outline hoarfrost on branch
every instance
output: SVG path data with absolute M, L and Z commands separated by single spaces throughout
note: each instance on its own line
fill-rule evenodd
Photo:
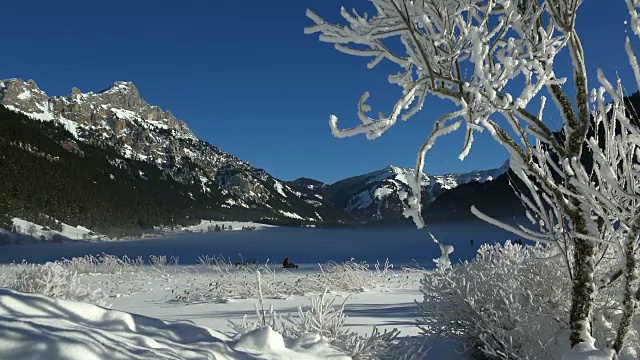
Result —
M 637 212 L 640 181 L 640 135 L 637 116 L 625 101 L 625 93 L 619 81 L 613 86 L 601 71 L 597 71 L 599 87 L 589 91 L 583 46 L 575 25 L 582 0 L 370 0 L 375 15 L 341 9 L 343 24 L 330 24 L 309 9 L 306 14 L 314 23 L 305 29 L 306 34 L 319 34 L 321 41 L 331 43 L 342 53 L 370 58 L 369 69 L 386 60 L 398 66 L 399 71 L 388 76 L 389 83 L 400 86 L 402 93 L 388 114 L 370 115 L 369 93 L 365 91 L 358 104 L 359 126 L 339 128 L 337 115 L 330 116 L 329 125 L 334 136 L 341 138 L 363 134 L 369 139 L 376 139 L 400 120 L 408 120 L 424 108 L 429 94 L 453 102 L 459 109 L 437 119 L 417 155 L 414 179 L 410 182 L 411 194 L 403 194 L 407 216 L 411 216 L 418 227 L 423 227 L 420 185 L 427 153 L 441 136 L 462 130 L 466 133 L 459 157 L 462 161 L 472 148 L 474 133 L 486 131 L 509 152 L 511 170 L 520 181 L 512 184 L 524 207 L 531 226 L 512 226 L 491 218 L 473 206 L 472 212 L 482 219 L 513 232 L 523 238 L 557 247 L 564 258 L 572 280 L 571 307 L 569 318 L 572 346 L 591 343 L 595 293 L 621 277 L 625 283 L 620 319 L 609 345 L 616 353 L 620 352 L 640 296 L 636 262 L 640 232 L 640 216 Z M 562 128 L 555 132 L 542 120 L 547 97 L 551 99 L 562 119 Z M 556 55 L 564 51 L 571 56 L 571 79 L 560 77 L 554 72 Z M 640 37 L 640 0 L 625 0 L 630 17 L 629 27 Z M 617 264 L 604 279 L 595 279 L 596 269 L 605 253 L 617 255 Z M 639 88 L 640 69 L 629 38 L 624 45 Z M 445 256 L 452 250 L 437 242 Z M 539 100 L 539 109 L 531 109 L 533 100 Z

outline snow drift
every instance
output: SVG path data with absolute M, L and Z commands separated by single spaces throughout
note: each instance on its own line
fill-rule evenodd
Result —
M 168 322 L 143 316 L 107 309 L 94 305 L 51 298 L 46 296 L 21 293 L 6 289 L 0 289 L 0 323 L 4 324 L 0 329 L 0 352 L 4 358 L 17 359 L 80 359 L 84 360 L 101 359 L 290 359 L 350 359 L 331 346 L 319 336 L 309 336 L 293 341 L 285 341 L 282 336 L 267 327 L 247 333 L 236 339 L 230 339 L 220 333 L 186 322 Z

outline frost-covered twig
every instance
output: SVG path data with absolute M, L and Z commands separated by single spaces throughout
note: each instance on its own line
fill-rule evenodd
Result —
M 419 228 L 424 227 L 420 183 L 426 155 L 438 138 L 463 128 L 466 132 L 459 158 L 464 159 L 471 149 L 475 133 L 485 130 L 509 153 L 511 171 L 525 187 L 517 191 L 532 226 L 511 226 L 494 219 L 490 219 L 474 208 L 475 214 L 526 239 L 555 244 L 565 259 L 568 277 L 572 280 L 570 317 L 572 345 L 593 342 L 590 336 L 593 310 L 596 297 L 595 275 L 605 263 L 597 261 L 613 250 L 619 260 L 617 268 L 632 271 L 624 261 L 636 255 L 637 246 L 628 246 L 630 224 L 636 217 L 640 158 L 638 125 L 627 110 L 619 82 L 616 89 L 598 69 L 599 88 L 589 93 L 584 48 L 575 25 L 581 1 L 542 0 L 526 1 L 498 0 L 433 0 L 421 1 L 371 0 L 375 10 L 372 15 L 342 9 L 343 24 L 330 24 L 309 9 L 306 14 L 314 24 L 304 29 L 307 34 L 320 34 L 320 40 L 334 44 L 336 49 L 347 54 L 372 58 L 369 68 L 385 60 L 399 68 L 399 73 L 389 75 L 389 82 L 400 87 L 402 92 L 388 115 L 370 116 L 369 93 L 365 91 L 358 105 L 359 125 L 344 129 L 338 127 L 336 116 L 332 115 L 329 121 L 332 133 L 339 138 L 364 134 L 369 139 L 376 139 L 400 120 L 412 118 L 425 106 L 427 96 L 432 95 L 453 102 L 459 109 L 434 121 L 432 131 L 423 144 L 416 159 L 415 178 L 410 181 L 411 193 L 399 194 L 405 206 L 405 215 L 412 217 Z M 555 135 L 542 119 L 546 97 L 542 95 L 546 90 L 562 119 L 562 132 Z M 572 81 L 556 77 L 554 59 L 564 50 L 571 58 Z M 635 0 L 626 0 L 633 32 L 640 37 L 639 3 Z M 625 46 L 636 81 L 640 85 L 640 68 L 628 38 Z M 537 97 L 541 104 L 538 115 L 527 109 Z M 444 260 L 450 249 L 436 241 L 441 248 Z M 594 161 L 585 160 L 591 154 Z

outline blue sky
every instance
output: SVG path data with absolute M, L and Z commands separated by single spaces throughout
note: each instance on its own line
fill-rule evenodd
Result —
M 361 6 L 365 1 L 330 0 L 214 1 L 126 1 L 92 2 L 71 0 L 62 2 L 38 1 L 4 3 L 0 21 L 3 25 L 0 78 L 16 77 L 35 80 L 48 95 L 66 95 L 74 85 L 84 91 L 98 91 L 118 80 L 133 81 L 147 102 L 170 110 L 189 125 L 197 136 L 284 180 L 305 176 L 328 182 L 378 169 L 388 165 L 413 166 L 417 149 L 431 129 L 432 121 L 451 107 L 437 98 L 430 98 L 422 112 L 407 122 L 399 123 L 378 140 L 370 141 L 362 137 L 336 139 L 331 136 L 327 121 L 330 114 L 336 114 L 343 126 L 356 125 L 356 104 L 362 92 L 370 90 L 374 109 L 387 113 L 399 93 L 398 87 L 387 83 L 384 69 L 366 69 L 367 59 L 345 55 L 334 50 L 331 45 L 319 42 L 316 35 L 304 35 L 303 28 L 311 23 L 304 15 L 306 8 L 310 8 L 328 20 L 337 20 L 340 7 Z M 577 25 L 582 37 L 591 77 L 590 86 L 595 85 L 595 67 L 602 67 L 611 79 L 618 71 L 630 92 L 635 90 L 623 47 L 627 16 L 623 0 L 584 1 Z M 506 159 L 506 153 L 485 134 L 480 134 L 470 154 L 463 163 L 456 158 L 462 144 L 462 133 L 441 140 L 427 158 L 426 172 L 437 174 L 499 167 Z M 640 40 L 633 38 L 636 49 Z

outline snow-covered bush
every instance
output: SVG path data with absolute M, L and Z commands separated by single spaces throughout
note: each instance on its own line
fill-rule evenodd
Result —
M 335 299 L 330 300 L 326 293 L 310 298 L 310 305 L 306 307 L 299 306 L 297 313 L 282 317 L 271 308 L 266 311 L 260 307 L 256 306 L 256 318 L 250 321 L 246 315 L 241 323 L 229 322 L 232 329 L 231 336 L 238 336 L 263 327 L 268 326 L 287 338 L 296 339 L 309 335 L 320 336 L 328 340 L 333 345 L 343 350 L 354 359 L 393 359 L 402 358 L 394 356 L 396 352 L 401 353 L 403 348 L 397 346 L 397 337 L 400 333 L 397 329 L 381 332 L 375 326 L 370 335 L 362 335 L 355 332 L 350 332 L 344 325 L 346 318 L 344 311 L 346 300 L 338 307 L 334 306 Z
M 80 274 L 94 274 L 98 273 L 105 274 L 113 274 L 130 273 L 144 265 L 144 260 L 141 256 L 135 259 L 131 259 L 125 255 L 121 258 L 113 255 L 103 253 L 97 256 L 91 255 L 86 255 L 82 257 L 75 257 L 71 259 L 65 259 L 61 262 L 71 270 Z
M 98 259 L 92 255 L 87 255 L 83 257 L 74 257 L 71 259 L 65 259 L 61 262 L 69 269 L 79 274 L 97 273 L 97 268 L 99 263 L 100 263 Z
M 345 298 L 340 307 L 336 308 L 334 305 L 335 299 L 328 300 L 326 292 L 321 295 L 310 298 L 310 306 L 306 308 L 298 307 L 298 311 L 296 315 L 287 317 L 287 322 L 283 324 L 283 333 L 292 335 L 306 333 L 316 333 L 327 338 L 340 338 L 346 334 L 343 326 L 346 320 L 344 313 L 344 308 L 348 298 Z
M 377 263 L 372 267 L 366 262 L 358 262 L 353 258 L 348 261 L 341 263 L 337 263 L 332 261 L 320 265 L 320 272 L 317 276 L 317 282 L 321 289 L 315 289 L 316 291 L 326 288 L 336 291 L 357 291 L 357 292 L 375 289 L 385 289 L 391 287 L 396 276 L 393 272 L 393 266 L 387 259 L 384 264 Z
M 160 270 L 164 270 L 168 263 L 167 258 L 168 257 L 164 255 L 158 256 L 160 255 L 152 255 L 149 257 L 149 261 L 152 267 L 153 267 Z
M 490 358 L 511 359 L 535 359 L 560 358 L 569 348 L 568 338 L 570 331 L 568 310 L 571 305 L 571 278 L 567 273 L 566 263 L 572 254 L 564 254 L 557 246 L 525 246 L 507 242 L 503 245 L 482 245 L 474 260 L 457 265 L 449 270 L 438 269 L 428 272 L 421 281 L 424 299 L 418 304 L 422 317 L 418 322 L 423 334 L 433 339 L 455 338 L 463 342 L 469 348 L 477 348 Z M 592 344 L 598 349 L 608 349 L 614 343 L 617 333 L 616 325 L 622 316 L 622 293 L 624 283 L 618 280 L 608 284 L 600 283 L 593 305 Z M 640 352 L 640 322 L 635 317 L 619 354 L 620 358 L 635 359 Z M 605 278 L 608 272 L 618 261 L 613 250 L 607 250 L 598 261 L 595 276 L 600 279 Z
M 180 258 L 172 255 L 168 257 L 165 255 L 149 255 L 149 262 L 152 267 L 158 270 L 165 270 L 167 266 L 175 266 L 179 265 Z
M 198 258 L 199 263 L 220 273 L 226 273 L 230 270 L 234 268 L 233 264 L 230 259 L 226 259 L 223 255 L 212 255 L 214 256 L 206 255 L 199 255 Z
M 320 271 L 316 273 L 307 273 L 298 277 L 292 272 L 272 268 L 267 264 L 255 267 L 243 266 L 237 267 L 232 265 L 222 257 L 208 257 L 200 256 L 200 262 L 213 270 L 213 273 L 206 283 L 201 277 L 194 278 L 172 290 L 175 300 L 188 303 L 215 302 L 221 302 L 231 299 L 256 299 L 259 295 L 255 282 L 257 272 L 262 272 L 262 297 L 269 299 L 282 299 L 291 297 L 322 293 L 326 290 L 333 291 L 359 292 L 367 290 L 382 290 L 406 287 L 419 277 L 415 274 L 409 275 L 405 270 L 395 273 L 392 266 L 387 259 L 383 264 L 377 263 L 372 266 L 364 262 L 357 262 L 353 259 L 342 263 L 330 262 L 319 265 Z
M 41 265 L 31 264 L 24 264 L 14 265 L 11 273 L 5 273 L 1 280 L 1 286 L 25 293 L 34 293 L 64 299 L 82 301 L 86 299 L 91 294 L 86 287 L 81 286 L 78 282 L 78 276 L 76 272 L 58 262 L 49 262 Z
M 473 261 L 462 263 L 447 271 L 436 269 L 423 278 L 421 290 L 425 298 L 419 305 L 423 318 L 419 321 L 423 334 L 432 337 L 444 337 L 457 338 L 470 347 L 479 347 L 487 356 L 504 359 L 522 359 L 549 358 L 569 349 L 567 340 L 569 327 L 566 315 L 570 306 L 570 280 L 566 273 L 565 259 L 555 248 L 539 246 L 524 246 L 507 242 L 503 245 L 482 245 Z
M 227 302 L 229 298 L 224 296 L 224 293 L 219 289 L 221 284 L 212 282 L 204 283 L 199 282 L 194 278 L 187 282 L 185 286 L 173 289 L 171 291 L 174 300 L 185 303 L 223 303 Z M 241 292 L 235 296 L 240 296 L 245 292 Z M 238 297 L 230 297 L 233 298 L 240 298 Z
M 394 288 L 405 288 L 417 282 L 417 278 L 416 274 L 411 274 L 413 269 L 405 268 L 397 272 L 393 270 L 393 266 L 388 259 L 383 263 L 377 262 L 371 265 L 364 261 L 358 262 L 353 258 L 348 261 L 340 263 L 332 261 L 323 264 L 319 264 L 319 272 L 306 275 L 296 280 L 295 288 L 300 290 L 303 294 L 319 294 L 326 290 L 335 291 L 359 292 L 373 290 L 386 290 Z
M 302 282 L 292 281 L 285 276 L 275 270 L 266 265 L 255 268 L 251 267 L 237 267 L 225 268 L 222 262 L 218 262 L 213 265 L 215 271 L 205 283 L 201 277 L 196 277 L 188 280 L 185 284 L 171 291 L 175 300 L 188 303 L 219 302 L 223 302 L 229 299 L 256 299 L 261 295 L 256 285 L 255 280 L 258 272 L 262 273 L 262 297 L 270 299 L 284 299 L 296 295 L 305 295 L 303 289 L 298 287 Z

